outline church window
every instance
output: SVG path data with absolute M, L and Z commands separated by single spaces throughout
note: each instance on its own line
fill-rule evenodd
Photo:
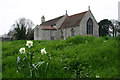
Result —
M 75 36 L 74 35 L 74 29 L 72 27 L 71 32 L 71 37 Z
M 60 32 L 61 36 L 60 34 L 60 39 L 64 39 L 63 33 L 62 29 Z
M 91 18 L 89 18 L 87 22 L 87 34 L 93 34 L 93 22 Z

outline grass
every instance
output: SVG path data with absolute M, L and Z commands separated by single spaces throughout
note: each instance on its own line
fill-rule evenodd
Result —
M 0 39 L 0 79 L 2 79 L 2 43 Z
M 100 78 L 120 78 L 118 70 L 120 66 L 117 64 L 119 63 L 118 50 L 120 40 L 118 38 L 108 37 L 99 37 L 99 38 L 84 36 L 74 36 L 76 37 L 72 37 L 65 40 L 48 41 L 34 40 L 33 41 L 33 45 L 34 45 L 31 49 L 32 52 L 35 53 L 33 63 L 43 60 L 47 59 L 46 58 L 45 56 L 41 55 L 40 50 L 43 48 L 45 48 L 47 52 L 51 57 L 52 58 L 49 62 L 48 69 L 47 67 L 47 72 L 45 75 L 45 64 L 41 65 L 38 72 L 40 74 L 36 77 L 39 78 L 88 78 L 86 77 L 95 78 L 97 74 L 98 76 L 99 74 Z M 20 53 L 19 54 L 19 50 L 21 47 L 25 47 L 26 41 L 27 40 L 16 40 L 18 41 L 7 42 L 3 42 L 2 45 L 2 77 L 5 78 L 29 78 L 29 74 L 28 71 L 25 71 L 25 73 L 21 73 L 15 71 L 17 71 L 17 65 L 16 60 L 17 62 L 17 57 Z

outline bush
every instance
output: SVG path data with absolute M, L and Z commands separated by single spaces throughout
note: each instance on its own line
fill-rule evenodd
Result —
M 79 36 L 70 37 L 66 39 L 66 42 L 67 44 L 72 43 L 74 45 L 80 44 L 81 43 L 85 43 L 85 38 L 84 37 L 79 35 Z
M 79 44 L 90 43 L 94 41 L 95 37 L 91 36 L 84 36 L 78 35 L 74 37 L 70 37 L 66 39 L 66 43 L 69 44 L 75 45 Z

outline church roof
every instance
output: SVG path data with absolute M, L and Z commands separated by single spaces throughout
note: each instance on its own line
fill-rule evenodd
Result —
M 70 27 L 74 27 L 78 26 L 80 22 L 84 16 L 88 11 L 87 11 L 77 14 L 69 16 L 68 16 L 61 26 L 60 28 L 62 29 Z
M 73 15 L 69 16 L 67 16 L 65 20 L 60 27 L 60 29 L 62 29 L 72 27 L 78 26 L 80 22 L 84 16 L 88 11 L 87 11 Z M 43 29 L 51 29 L 55 30 L 56 29 L 52 26 L 56 25 L 57 21 L 63 17 L 64 16 L 59 16 L 61 17 L 58 17 L 54 19 L 44 22 L 40 25 L 42 28 Z
M 61 17 L 58 17 L 54 19 L 49 20 L 42 23 L 41 26 L 51 26 L 52 24 L 52 26 L 56 24 L 57 21 L 63 17 L 64 16 L 59 16 Z

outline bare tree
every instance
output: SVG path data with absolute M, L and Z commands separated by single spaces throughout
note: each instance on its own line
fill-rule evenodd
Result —
M 112 23 L 110 29 L 111 27 L 111 32 L 114 38 L 115 37 L 120 33 L 120 31 L 119 33 L 120 29 L 120 22 L 116 20 L 112 19 L 114 20 L 111 20 Z

